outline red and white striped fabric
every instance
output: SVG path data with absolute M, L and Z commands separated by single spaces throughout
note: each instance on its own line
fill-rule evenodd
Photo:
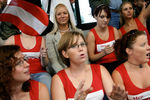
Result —
M 23 0 L 12 0 L 9 5 L 8 4 L 0 15 L 0 21 L 4 21 L 9 22 L 13 24 L 17 27 L 24 33 L 28 34 L 29 35 L 41 35 L 41 33 L 45 30 L 48 25 L 49 22 L 48 15 L 39 7 L 38 6 Z

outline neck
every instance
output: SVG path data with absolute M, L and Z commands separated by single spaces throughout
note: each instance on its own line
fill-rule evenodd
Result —
M 60 30 L 59 28 L 59 32 L 62 33 L 69 31 L 69 27 L 66 29 L 65 29 Z
M 26 34 L 22 32 L 20 36 L 26 38 L 35 38 L 35 36 L 33 36 Z
M 22 32 L 21 35 L 21 36 L 25 37 L 29 37 L 31 36 Z
M 129 64 L 133 66 L 135 66 L 139 68 L 143 68 L 143 65 L 142 64 L 138 64 L 128 61 L 127 60 L 128 64 Z
M 74 65 L 76 64 L 71 64 L 69 68 L 71 69 L 69 70 L 76 73 L 80 73 L 80 72 L 85 70 L 86 68 L 86 64 Z
M 126 19 L 125 24 L 125 25 L 130 26 L 134 24 L 134 18 L 129 18 L 131 19 Z
M 14 87 L 11 88 L 12 92 L 13 95 L 14 93 L 14 95 L 22 92 L 22 87 L 23 83 L 19 83 L 16 82 L 12 83 L 12 85 Z
M 107 31 L 107 27 L 103 28 L 102 28 L 98 26 L 95 27 L 95 28 L 98 32 L 103 33 L 106 31 Z
M 63 30 L 61 31 L 66 30 L 70 27 L 69 26 L 68 24 L 62 24 L 64 25 L 60 25 L 58 26 L 59 30 Z

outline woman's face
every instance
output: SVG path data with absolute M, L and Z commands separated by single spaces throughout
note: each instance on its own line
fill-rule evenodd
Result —
M 133 15 L 134 11 L 132 5 L 129 3 L 127 3 L 123 5 L 122 8 L 121 12 L 122 16 L 126 19 L 131 18 L 133 18 Z
M 108 18 L 107 14 L 103 9 L 102 12 L 98 14 L 97 18 L 96 16 L 98 26 L 102 28 L 103 28 L 107 27 L 109 22 L 110 18 Z
M 140 63 L 144 63 L 149 61 L 149 56 L 148 55 L 150 52 L 150 46 L 148 44 L 147 36 L 145 35 L 141 35 L 137 37 L 134 44 L 132 45 L 131 54 L 128 56 L 133 56 L 131 57 Z
M 73 43 L 65 53 L 64 57 L 69 58 L 70 62 L 70 64 L 75 63 L 77 64 L 84 63 L 86 62 L 88 54 L 87 56 L 87 47 L 85 42 L 81 36 L 80 35 L 78 39 L 77 35 L 75 38 L 74 36 L 74 40 Z
M 30 79 L 29 66 L 29 64 L 24 60 L 24 56 L 21 52 L 17 52 L 15 55 L 15 57 L 19 58 L 17 59 L 15 68 L 12 73 L 14 80 L 20 82 L 24 82 Z
M 68 24 L 69 18 L 69 14 L 67 9 L 65 8 L 67 7 L 61 6 L 57 8 L 56 11 L 56 21 L 59 22 L 57 23 L 61 25 Z

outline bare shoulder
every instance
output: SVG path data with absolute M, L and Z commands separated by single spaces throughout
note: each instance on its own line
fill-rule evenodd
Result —
M 121 35 L 120 32 L 116 29 L 118 28 L 113 27 L 115 36 L 115 40 L 119 39 L 120 37 L 121 39 Z
M 101 72 L 102 72 L 105 71 L 103 72 L 108 72 L 106 68 L 102 65 L 100 65 Z
M 52 78 L 52 83 L 57 83 L 58 81 L 58 85 L 61 81 L 61 79 L 60 78 L 56 73 Z
M 112 74 L 112 77 L 113 81 L 124 89 L 124 84 L 122 78 L 120 74 L 117 70 L 114 70 Z
M 86 37 L 88 39 L 89 38 L 93 38 L 94 36 L 92 31 L 89 31 Z
M 50 100 L 50 98 L 48 89 L 45 84 L 39 82 L 39 100 Z
M 120 73 L 115 69 L 112 74 L 112 77 L 115 78 L 119 77 L 120 75 Z
M 104 76 L 104 78 L 109 77 L 110 78 L 111 77 L 107 69 L 102 65 L 100 65 L 100 70 L 102 75 L 102 79 Z
M 15 42 L 14 38 L 14 34 L 13 36 L 11 36 L 5 41 L 4 45 L 11 45 L 15 44 L 14 40 Z
M 64 89 L 63 82 L 62 84 L 61 80 L 57 74 L 56 74 L 52 77 L 51 90 L 52 96 L 52 100 L 66 100 L 66 95 Z M 58 95 L 59 95 L 59 96 L 58 97 Z

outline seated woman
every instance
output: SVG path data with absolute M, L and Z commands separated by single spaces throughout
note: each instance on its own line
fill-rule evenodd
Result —
M 54 24 L 54 28 L 51 32 L 46 35 L 46 46 L 48 49 L 48 58 L 50 59 L 52 66 L 55 71 L 56 72 L 57 72 L 65 68 L 66 68 L 66 66 L 62 61 L 58 53 L 57 47 L 58 45 L 58 43 L 61 37 L 66 31 L 73 30 L 78 30 L 75 26 L 72 21 L 72 17 L 71 17 L 69 12 L 68 11 L 67 7 L 63 4 L 59 4 L 55 7 L 54 14 L 54 20 L 55 18 Z
M 150 78 L 149 80 L 150 72 L 150 61 L 149 59 L 150 47 L 148 44 L 147 36 L 146 36 L 145 32 L 137 30 L 132 30 L 130 31 L 124 35 L 123 35 L 122 39 L 118 40 L 115 44 L 115 48 L 116 52 L 120 59 L 122 59 L 126 60 L 126 61 L 115 69 L 112 75 L 114 82 L 123 88 L 128 92 L 128 100 L 149 100 L 150 98 Z
M 120 8 L 121 20 L 121 28 L 119 30 L 120 34 L 124 35 L 126 33 L 130 31 L 130 30 L 137 29 L 141 31 L 144 31 L 147 35 L 149 45 L 150 43 L 150 36 L 146 26 L 146 21 L 147 19 L 150 15 L 150 5 L 146 8 L 143 2 L 143 6 L 144 5 L 142 10 L 138 17 L 136 18 L 133 17 L 134 13 L 133 7 L 131 3 L 132 2 L 123 2 Z
M 46 51 L 45 42 L 44 38 L 43 38 L 40 36 L 34 36 L 28 35 L 22 32 L 20 32 L 22 33 L 18 35 L 14 35 L 10 37 L 5 41 L 5 45 L 9 45 L 11 44 L 15 45 L 13 44 L 20 46 L 21 52 L 26 56 L 24 57 L 28 58 L 28 61 L 26 61 L 30 64 L 29 66 L 31 77 L 31 79 L 38 81 L 45 84 L 48 87 L 49 91 L 50 94 L 50 91 L 51 78 L 50 74 L 46 71 L 44 66 L 46 66 L 48 62 L 47 52 Z
M 7 45 L 5 46 L 0 46 L 0 56 L 1 54 L 0 61 L 0 96 L 0 100 L 50 100 L 49 91 L 48 93 L 48 88 L 43 84 L 33 80 L 30 80 L 29 64 L 25 61 L 24 56 L 21 52 L 20 49 L 20 47 L 15 45 Z
M 52 96 L 52 100 L 103 100 L 104 95 L 104 91 L 110 97 L 108 98 L 112 98 L 115 100 L 123 100 L 126 94 L 124 90 L 121 89 L 117 86 L 112 87 L 114 85 L 110 75 L 108 71 L 102 65 L 96 64 L 88 64 L 86 63 L 88 58 L 86 42 L 82 33 L 74 31 L 70 31 L 65 33 L 60 40 L 59 44 L 58 45 L 58 50 L 61 57 L 64 63 L 66 64 L 67 68 L 58 72 L 57 74 L 53 76 L 52 81 L 51 90 Z
M 117 29 L 111 26 L 108 26 L 109 20 L 110 22 L 111 15 L 109 7 L 105 5 L 99 5 L 96 9 L 94 13 L 94 16 L 97 21 L 97 25 L 92 29 L 90 31 L 87 36 L 87 44 L 89 56 L 90 60 L 94 63 L 101 64 L 105 66 L 110 73 L 114 70 L 117 65 L 118 67 L 119 62 L 117 62 L 117 59 L 114 52 L 113 45 L 115 41 L 116 40 L 120 38 L 120 36 Z

